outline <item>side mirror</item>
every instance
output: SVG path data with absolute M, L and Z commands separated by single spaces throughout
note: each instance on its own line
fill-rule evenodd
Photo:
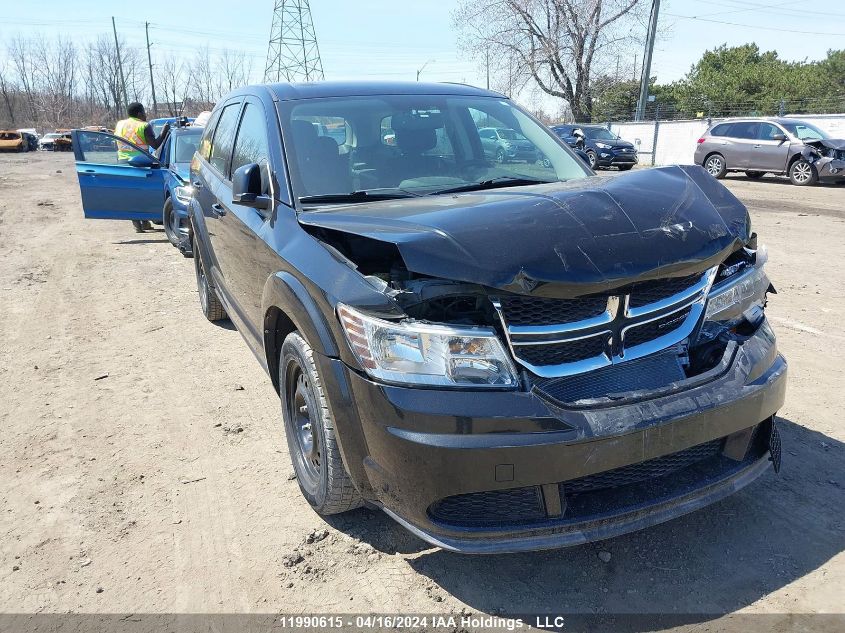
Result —
M 773 141 L 774 140 L 783 142 L 787 140 L 787 139 L 786 135 L 782 134 L 776 134 L 772 136 Z
M 580 159 L 589 167 L 590 165 L 590 159 L 587 153 L 584 151 L 580 149 L 575 149 L 573 150 Z
M 232 174 L 232 199 L 233 203 L 258 209 L 269 209 L 271 206 L 271 198 L 263 193 L 262 189 L 261 168 L 257 163 L 251 163 L 240 167 Z
M 156 168 L 160 165 L 149 156 L 145 154 L 139 154 L 134 156 L 129 159 L 128 164 L 133 167 L 138 168 Z

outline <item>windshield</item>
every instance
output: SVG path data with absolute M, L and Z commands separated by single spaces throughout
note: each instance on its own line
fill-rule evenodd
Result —
M 174 136 L 174 142 L 172 150 L 172 162 L 179 166 L 189 166 L 194 154 L 197 150 L 202 132 L 202 128 L 193 128 L 188 131 L 182 131 Z
M 53 140 L 59 137 L 61 135 L 54 133 L 49 133 L 44 136 L 45 141 L 46 140 Z
M 617 136 L 605 128 L 601 127 L 592 128 L 588 126 L 587 128 L 583 128 L 586 136 L 588 139 L 601 140 L 617 140 Z
M 349 202 L 375 199 L 360 194 L 367 191 L 381 197 L 436 194 L 457 188 L 501 186 L 531 183 L 564 181 L 586 177 L 589 173 L 578 158 L 561 146 L 554 135 L 504 98 L 431 95 L 386 95 L 371 97 L 342 97 L 283 102 L 279 105 L 289 165 L 297 198 L 357 193 Z M 529 141 L 518 146 L 504 146 L 496 132 Z
M 525 137 L 510 129 L 499 129 L 498 132 L 500 138 L 507 140 L 526 140 Z
M 780 122 L 781 125 L 792 135 L 803 141 L 806 140 L 815 140 L 828 139 L 831 137 L 818 128 L 808 123 L 797 121 L 794 122 Z

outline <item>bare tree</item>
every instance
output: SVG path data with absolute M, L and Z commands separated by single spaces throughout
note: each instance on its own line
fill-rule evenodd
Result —
M 252 60 L 246 56 L 245 51 L 233 51 L 229 49 L 224 49 L 218 59 L 218 73 L 217 98 L 235 89 L 243 86 L 249 83 L 249 78 L 252 71 Z
M 156 65 L 156 83 L 164 98 L 164 103 L 159 103 L 160 108 L 164 108 L 169 116 L 178 116 L 182 115 L 185 101 L 191 88 L 190 82 L 188 78 L 189 72 L 188 64 L 171 54 Z
M 632 29 L 642 18 L 642 0 L 462 0 L 452 17 L 462 36 L 462 45 L 478 59 L 488 59 L 499 69 L 511 65 L 508 82 L 523 87 L 532 81 L 547 94 L 565 99 L 569 104 L 576 119 L 589 121 L 592 111 L 592 80 L 597 72 L 604 72 L 624 47 L 633 40 Z
M 0 95 L 2 95 L 4 104 L 8 113 L 8 120 L 11 127 L 15 127 L 15 111 L 16 113 L 15 100 L 16 87 L 12 80 L 8 62 L 5 60 L 0 60 Z

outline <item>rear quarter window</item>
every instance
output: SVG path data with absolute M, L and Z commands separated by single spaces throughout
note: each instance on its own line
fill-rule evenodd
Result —
M 723 123 L 713 127 L 708 134 L 711 136 L 719 136 L 717 137 L 729 136 L 730 129 L 731 125 L 730 123 Z

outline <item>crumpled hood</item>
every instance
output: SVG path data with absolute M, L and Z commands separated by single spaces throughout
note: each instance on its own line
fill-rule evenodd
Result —
M 408 269 L 419 274 L 488 286 L 508 291 L 539 296 L 566 297 L 606 291 L 636 281 L 667 276 L 682 276 L 702 271 L 718 263 L 748 241 L 750 230 L 747 210 L 741 202 L 699 166 L 673 167 L 636 171 L 609 177 L 593 177 L 564 183 L 338 206 L 299 214 L 300 224 L 363 236 L 396 245 Z
M 830 149 L 841 150 L 845 150 L 845 140 L 841 139 L 821 139 L 819 140 L 809 141 L 805 141 L 805 144 L 815 147 L 825 147 Z

